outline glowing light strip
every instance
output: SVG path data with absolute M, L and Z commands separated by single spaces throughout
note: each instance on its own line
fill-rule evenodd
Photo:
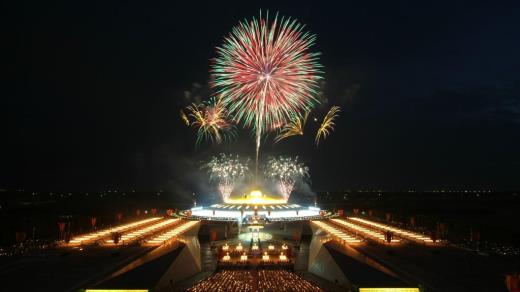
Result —
M 416 241 L 428 243 L 433 243 L 433 240 L 428 237 L 421 234 L 412 232 L 398 228 L 390 226 L 363 219 L 354 217 L 350 217 L 347 219 L 355 221 L 384 230 L 393 232 L 402 237 L 403 237 Z
M 359 225 L 358 225 L 338 219 L 332 219 L 330 220 L 349 229 L 362 234 L 367 237 L 373 238 L 378 240 L 381 241 L 386 242 L 385 234 L 383 232 L 377 231 L 372 230 Z M 391 243 L 395 243 L 400 242 L 400 240 L 396 238 L 392 238 Z
M 352 244 L 360 243 L 362 241 L 355 237 L 331 225 L 322 221 L 310 221 L 328 233 L 331 234 L 345 243 Z
M 147 241 L 147 244 L 158 245 L 162 244 L 176 236 L 177 236 L 185 232 L 190 229 L 194 226 L 200 222 L 198 221 L 188 221 L 184 223 L 182 223 L 167 231 Z
M 142 228 L 133 231 L 126 234 L 122 235 L 120 242 L 121 243 L 127 243 L 136 240 L 136 239 L 147 235 L 169 226 L 175 223 L 181 219 L 170 219 Z M 113 243 L 113 240 L 109 240 L 106 242 L 110 243 Z
M 95 232 L 76 237 L 73 238 L 68 244 L 77 245 L 82 244 L 97 240 L 107 236 L 114 232 L 123 232 L 126 230 L 133 228 L 152 222 L 162 219 L 162 217 L 154 217 L 150 218 L 123 225 L 121 225 L 111 228 L 105 229 Z

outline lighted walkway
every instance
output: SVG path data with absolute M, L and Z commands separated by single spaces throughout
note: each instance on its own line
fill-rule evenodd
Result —
M 141 228 L 132 231 L 128 233 L 122 235 L 119 244 L 127 244 L 139 239 L 145 237 L 149 236 L 153 234 L 171 226 L 181 220 L 179 219 L 166 219 L 166 220 Z M 110 239 L 105 242 L 113 244 L 113 240 Z
M 146 245 L 160 245 L 169 240 L 177 236 L 178 236 L 187 231 L 200 222 L 198 221 L 185 221 L 187 222 L 182 222 L 179 224 L 171 228 L 165 232 L 150 239 L 146 241 Z
M 337 240 L 345 244 L 357 244 L 361 243 L 361 240 L 350 234 L 345 231 L 342 230 L 328 222 L 316 220 L 311 222 L 316 225 L 323 230 L 330 234 Z
M 92 243 L 100 239 L 108 236 L 114 232 L 123 232 L 128 230 L 134 228 L 154 222 L 163 218 L 161 217 L 154 217 L 122 225 L 120 225 L 110 228 L 104 229 L 94 232 L 75 237 L 69 242 L 69 245 L 79 245 Z
M 355 217 L 348 217 L 348 220 L 351 220 L 357 222 L 385 231 L 392 231 L 395 235 L 414 241 L 421 243 L 433 243 L 433 240 L 429 237 L 425 235 L 409 231 L 395 227 L 384 224 L 379 223 L 368 220 Z
M 387 243 L 384 232 L 382 231 L 369 229 L 361 225 L 350 222 L 340 219 L 331 219 L 331 221 L 346 228 L 350 231 L 360 235 L 374 239 L 380 242 Z M 397 243 L 401 241 L 397 238 L 392 238 L 390 243 Z

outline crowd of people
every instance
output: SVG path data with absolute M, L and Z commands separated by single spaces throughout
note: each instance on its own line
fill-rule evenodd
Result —
M 295 274 L 286 270 L 280 269 L 259 269 L 258 271 L 254 270 L 223 270 L 204 280 L 187 290 L 189 292 L 212 291 L 288 291 L 319 292 L 323 290 Z
M 307 281 L 301 278 L 297 275 L 288 271 L 284 270 L 258 270 L 258 291 L 292 291 L 315 292 L 323 291 L 323 290 Z
M 190 292 L 217 291 L 225 291 L 238 292 L 255 291 L 254 286 L 254 279 L 252 274 L 250 271 L 240 270 L 226 270 L 219 272 L 208 278 L 198 283 L 186 291 Z

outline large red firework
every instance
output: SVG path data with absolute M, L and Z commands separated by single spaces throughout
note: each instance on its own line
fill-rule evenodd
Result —
M 223 45 L 217 48 L 217 56 L 214 60 L 211 71 L 214 81 L 213 85 L 222 101 L 233 118 L 247 127 L 251 127 L 256 134 L 257 156 L 260 143 L 260 137 L 265 133 L 275 129 L 277 125 L 285 125 L 292 118 L 310 110 L 317 102 L 315 97 L 319 88 L 318 82 L 320 78 L 321 66 L 318 62 L 319 53 L 312 53 L 308 50 L 314 43 L 316 36 L 303 31 L 304 26 L 293 19 L 275 16 L 274 20 L 270 21 L 268 15 L 264 18 L 261 13 L 259 18 L 239 23 L 225 39 Z

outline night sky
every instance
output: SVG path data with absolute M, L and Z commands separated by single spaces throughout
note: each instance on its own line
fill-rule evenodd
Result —
M 508 190 L 520 188 L 520 3 L 513 1 L 500 4 L 451 1 L 424 3 L 420 1 L 396 2 L 336 1 L 349 3 L 261 1 L 254 5 L 247 0 L 236 3 L 189 1 L 165 1 L 162 5 L 143 2 L 116 4 L 71 1 L 59 5 L 44 1 L 14 2 L 3 7 L 2 24 L 5 74 L 1 100 L 2 132 L 0 162 L 0 188 L 19 188 L 49 190 L 89 190 L 122 189 L 188 191 L 196 185 L 207 183 L 207 178 L 198 171 L 200 161 L 223 150 L 254 157 L 254 141 L 245 130 L 236 141 L 217 146 L 205 144 L 196 148 L 194 131 L 183 125 L 178 110 L 189 102 L 210 94 L 206 89 L 209 78 L 210 59 L 215 57 L 215 48 L 238 21 L 258 15 L 261 8 L 297 18 L 319 37 L 313 50 L 322 52 L 321 62 L 325 68 L 325 82 L 322 87 L 324 102 L 314 114 L 320 119 L 332 104 L 343 107 L 335 132 L 317 148 L 313 143 L 316 125 L 311 119 L 306 136 L 294 138 L 273 146 L 272 137 L 263 143 L 261 156 L 272 154 L 299 155 L 310 167 L 313 190 L 332 190 L 375 188 L 402 190 L 411 189 L 460 188 Z

